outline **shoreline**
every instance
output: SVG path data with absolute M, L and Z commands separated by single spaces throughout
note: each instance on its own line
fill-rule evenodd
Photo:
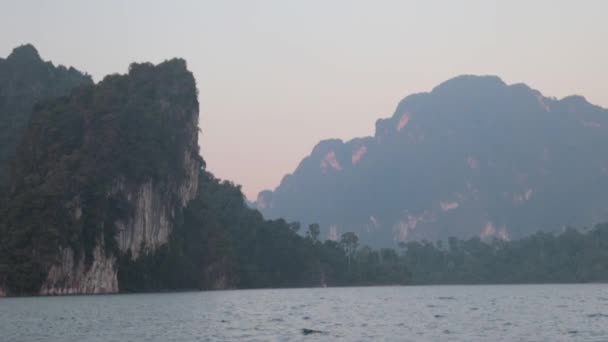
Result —
M 82 293 L 51 295 L 34 294 L 26 295 L 8 295 L 4 292 L 0 291 L 0 300 L 4 299 L 27 298 L 71 297 L 102 296 L 137 295 L 162 294 L 196 293 L 211 292 L 255 291 L 274 290 L 297 290 L 308 289 L 313 290 L 322 289 L 326 289 L 330 290 L 335 289 L 358 288 L 387 287 L 400 287 L 405 288 L 412 287 L 416 288 L 425 287 L 467 287 L 471 286 L 482 287 L 505 286 L 567 286 L 580 285 L 584 286 L 591 285 L 606 285 L 608 282 L 588 282 L 584 283 L 579 283 L 487 283 L 483 284 L 479 283 L 429 284 L 406 284 L 408 285 L 393 284 L 335 286 L 295 287 L 276 287 L 254 288 L 238 288 L 216 289 L 209 289 L 201 290 L 195 289 L 173 290 L 168 290 L 133 292 L 90 293 Z

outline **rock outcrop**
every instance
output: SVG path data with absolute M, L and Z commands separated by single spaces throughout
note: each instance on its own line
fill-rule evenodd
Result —
M 174 193 L 166 193 L 158 183 L 150 181 L 140 185 L 133 190 L 128 190 L 125 185 L 125 181 L 121 179 L 116 181 L 112 188 L 111 193 L 123 193 L 135 211 L 131 217 L 116 222 L 118 247 L 122 253 L 130 253 L 134 261 L 142 253 L 152 252 L 167 242 L 176 218 L 176 212 L 180 211 L 196 196 L 198 184 L 198 176 L 202 162 L 198 154 L 198 149 L 190 149 L 184 152 L 182 169 L 184 170 L 184 178 L 182 182 L 172 185 Z M 193 115 L 190 127 L 197 127 L 198 115 Z M 190 142 L 190 147 L 197 146 L 196 140 Z M 171 197 L 177 197 L 176 203 L 171 201 Z M 189 133 L 195 136 L 198 132 L 197 130 Z
M 98 242 L 93 251 L 93 263 L 86 266 L 84 258 L 77 258 L 71 248 L 62 248 L 60 252 L 60 258 L 58 262 L 52 265 L 44 282 L 40 290 L 40 294 L 45 295 L 90 294 L 115 293 L 119 291 L 117 279 L 117 260 L 116 256 L 107 254 L 102 243 Z

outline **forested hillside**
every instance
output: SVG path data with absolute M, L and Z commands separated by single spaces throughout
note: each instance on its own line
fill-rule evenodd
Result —
M 55 66 L 50 62 L 43 61 L 34 47 L 28 44 L 15 48 L 11 54 L 5 59 L 0 58 L 0 190 L 7 186 L 9 165 L 15 154 L 15 150 L 24 133 L 29 121 L 31 112 L 35 103 L 43 99 L 67 94 L 76 86 L 93 84 L 91 77 L 71 67 Z
M 75 88 L 69 95 L 44 100 L 36 104 L 13 166 L 10 191 L 0 214 L 1 249 L 0 262 L 4 267 L 1 280 L 10 293 L 90 293 L 118 291 L 116 276 L 117 257 L 128 252 L 134 259 L 153 251 L 166 242 L 177 215 L 195 195 L 201 161 L 198 150 L 198 104 L 195 82 L 184 61 L 176 59 L 155 66 L 148 64 L 132 64 L 127 75 L 110 75 L 97 85 Z
M 227 181 L 221 181 L 203 169 L 199 178 L 199 190 L 197 196 L 186 208 L 180 224 L 172 234 L 169 243 L 154 254 L 141 258 L 134 262 L 126 257 L 121 260 L 118 276 L 120 288 L 125 291 L 141 291 L 171 289 L 208 289 L 241 288 L 366 285 L 377 284 L 405 284 L 409 282 L 409 272 L 395 250 L 372 251 L 368 248 L 359 249 L 358 240 L 355 234 L 345 234 L 339 242 L 319 240 L 319 227 L 313 224 L 305 229 L 296 223 L 288 223 L 281 219 L 271 221 L 265 220 L 257 210 L 248 208 L 239 187 Z
M 558 234 L 540 232 L 519 240 L 505 241 L 498 239 L 486 243 L 477 238 L 462 240 L 451 237 L 447 243 L 440 241 L 436 243 L 425 241 L 402 244 L 404 262 L 411 270 L 413 283 L 420 284 L 487 284 L 510 283 L 575 283 L 608 282 L 608 224 L 600 224 L 591 229 L 581 231 L 573 228 L 569 228 Z
M 390 258 L 355 264 L 352 252 L 357 241 L 347 233 L 342 244 L 319 241 L 319 227 L 312 224 L 308 238 L 296 233 L 297 224 L 289 224 L 282 220 L 266 221 L 257 210 L 249 209 L 239 188 L 228 182 L 221 182 L 205 170 L 198 146 L 198 105 L 196 83 L 184 60 L 174 59 L 158 64 L 131 64 L 127 75 L 108 75 L 98 84 L 74 88 L 68 95 L 43 99 L 36 103 L 11 167 L 10 187 L 0 203 L 0 294 L 64 294 L 132 291 L 261 287 L 407 283 L 408 272 L 398 259 Z

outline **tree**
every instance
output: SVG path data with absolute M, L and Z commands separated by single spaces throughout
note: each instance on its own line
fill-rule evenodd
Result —
M 320 228 L 319 224 L 314 223 L 309 225 L 307 234 L 308 238 L 314 243 L 316 243 L 318 242 L 318 238 L 320 234 Z
M 344 250 L 346 254 L 349 259 L 349 262 L 357 249 L 359 240 L 358 236 L 355 233 L 351 232 L 347 232 L 343 234 L 342 234 L 340 242 L 340 244 Z

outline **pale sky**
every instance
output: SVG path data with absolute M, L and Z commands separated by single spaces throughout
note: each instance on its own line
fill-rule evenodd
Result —
M 608 0 L 504 0 L 386 1 L 326 0 L 218 0 L 214 1 L 90 0 L 0 0 L 0 56 L 6 57 L 15 46 L 28 42 L 35 45 L 43 58 L 58 64 L 71 65 L 92 75 L 96 81 L 111 73 L 125 73 L 131 61 L 156 63 L 172 57 L 184 57 L 196 77 L 201 103 L 201 150 L 210 170 L 217 176 L 241 184 L 246 195 L 254 200 L 260 190 L 277 186 L 284 174 L 291 172 L 320 140 L 328 138 L 348 139 L 373 134 L 375 119 L 390 116 L 400 99 L 411 93 L 428 91 L 440 82 L 461 74 L 496 74 L 508 83 L 524 82 L 548 96 L 584 95 L 592 103 L 608 108 Z

